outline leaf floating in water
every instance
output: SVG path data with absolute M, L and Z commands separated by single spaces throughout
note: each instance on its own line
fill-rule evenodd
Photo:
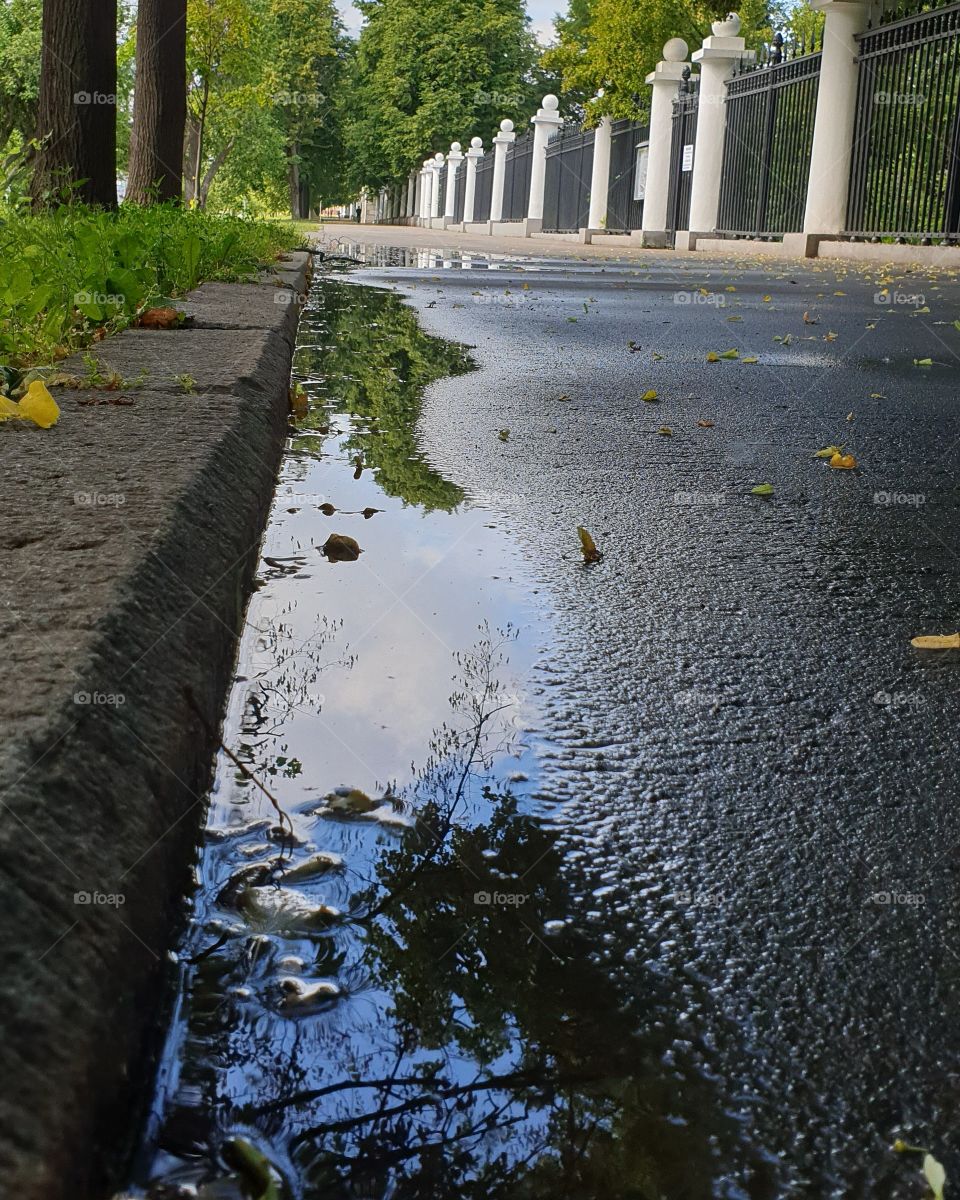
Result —
M 803 323 L 809 325 L 819 324 L 819 318 L 812 316 L 807 310 L 803 314 Z
M 930 358 L 916 358 L 912 361 L 914 365 L 920 367 L 931 367 L 934 361 Z
M 709 351 L 706 357 L 706 361 L 712 363 L 718 362 L 720 358 L 719 354 L 714 351 Z
M 344 869 L 344 862 L 340 855 L 330 852 L 320 852 L 291 867 L 284 872 L 284 880 L 294 882 L 314 879 L 320 876 Z
M 329 811 L 361 814 L 373 811 L 382 805 L 383 800 L 375 800 L 360 789 L 347 787 L 337 789 L 324 797 L 324 805 Z
M 57 423 L 60 415 L 60 408 L 44 384 L 38 380 L 34 380 L 30 385 L 25 395 L 21 400 L 18 407 L 20 416 L 33 422 L 40 427 L 46 429 Z
M 627 348 L 631 353 L 635 353 L 639 352 L 642 348 L 640 344 L 632 340 L 627 342 Z
M 584 562 L 589 564 L 599 562 L 602 558 L 602 554 L 598 549 L 590 533 L 583 526 L 578 526 L 577 531 L 580 541 Z
M 644 393 L 641 398 L 644 401 L 649 402 L 658 401 L 658 396 L 656 390 L 650 389 Z
M 354 538 L 333 532 L 327 539 L 320 551 L 331 562 L 337 562 L 356 561 L 363 552 Z
M 739 352 L 735 349 L 731 349 L 724 352 L 720 353 L 719 358 L 727 360 L 733 360 L 739 358 Z
M 960 649 L 960 633 L 944 635 L 921 635 L 911 639 L 911 643 L 915 648 L 927 650 L 941 650 Z
M 764 483 L 751 488 L 751 494 L 764 497 L 772 495 L 774 491 L 773 485 L 769 483 Z
M 759 362 L 758 356 L 748 356 L 741 359 L 742 362 L 746 364 L 755 364 Z
M 290 407 L 294 417 L 299 419 L 305 417 L 308 411 L 308 401 L 307 394 L 301 384 L 298 383 L 291 386 L 289 394 L 290 398 Z
M 372 507 L 366 507 L 361 514 L 367 521 L 374 515 L 382 511 L 382 510 Z
M 319 506 L 319 510 L 326 516 L 330 516 L 336 513 L 336 508 L 332 503 L 326 502 Z
M 298 978 L 288 976 L 279 980 L 279 985 L 282 995 L 281 1008 L 286 1011 L 308 1010 L 315 1011 L 319 1008 L 325 1008 L 343 996 L 342 990 L 333 982 L 325 981 L 309 984 Z
M 361 476 L 364 469 L 364 463 L 362 455 L 358 454 L 354 460 L 354 464 L 355 468 L 354 473 L 354 479 L 360 479 Z
M 233 1138 L 224 1144 L 224 1155 L 228 1162 L 235 1167 L 243 1178 L 249 1189 L 251 1200 L 282 1200 L 274 1169 L 268 1158 L 249 1142 L 241 1138 Z

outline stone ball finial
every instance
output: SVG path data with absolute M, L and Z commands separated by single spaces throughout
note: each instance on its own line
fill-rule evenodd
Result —
M 478 136 L 474 136 L 471 140 L 471 147 L 474 149 L 481 149 L 483 144 L 482 138 Z
M 444 156 L 442 152 L 437 152 L 434 157 L 434 161 L 441 164 L 444 160 Z
M 552 93 L 544 96 L 542 102 L 542 107 L 546 110 L 551 111 L 555 111 L 558 109 L 559 105 L 558 97 Z
M 677 37 L 669 40 L 664 44 L 662 51 L 663 59 L 669 62 L 680 62 L 685 61 L 688 55 L 688 44 L 681 38 Z
M 461 144 L 458 140 L 451 143 L 451 152 L 457 153 L 461 151 Z
M 514 122 L 508 118 L 504 118 L 500 124 L 500 130 L 505 133 L 513 132 L 514 128 Z

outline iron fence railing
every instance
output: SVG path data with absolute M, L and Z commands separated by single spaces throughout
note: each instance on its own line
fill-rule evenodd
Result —
M 508 148 L 505 165 L 502 221 L 519 221 L 524 219 L 527 215 L 533 154 L 533 136 L 531 131 L 519 136 Z
M 459 163 L 456 174 L 454 206 L 454 221 L 457 223 L 462 223 L 464 215 L 465 191 L 467 168 L 467 160 L 464 160 Z
M 846 232 L 853 237 L 955 242 L 960 236 L 960 3 L 896 19 L 888 4 L 872 28 L 858 38 L 859 77 Z
M 667 232 L 672 235 L 679 229 L 688 229 L 693 171 L 694 148 L 697 124 L 699 80 L 695 77 L 691 78 L 687 67 L 686 76 L 680 86 L 673 107 L 670 167 L 668 190 Z
M 477 164 L 474 203 L 474 210 L 473 221 L 478 222 L 485 222 L 490 220 L 494 160 L 495 156 L 491 150 Z
M 608 194 L 606 228 L 612 231 L 627 231 L 641 229 L 643 208 L 642 189 L 645 178 L 645 163 L 644 152 L 649 140 L 649 127 L 631 119 L 613 122 L 611 147 L 610 180 Z
M 781 61 L 779 48 L 769 63 L 729 79 L 725 107 L 725 137 L 717 231 L 728 236 L 772 237 L 802 230 L 821 65 L 821 54 L 816 52 Z
M 574 232 L 587 225 L 589 214 L 589 191 L 593 159 L 594 131 L 570 126 L 561 128 L 547 144 L 543 220 L 543 230 L 554 232 Z

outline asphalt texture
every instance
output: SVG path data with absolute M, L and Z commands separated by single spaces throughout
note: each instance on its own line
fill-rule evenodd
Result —
M 458 257 L 437 255 L 424 268 L 363 268 L 351 278 L 407 295 L 429 332 L 473 345 L 479 372 L 433 385 L 427 394 L 419 436 L 432 465 L 503 519 L 535 574 L 556 633 L 533 678 L 545 726 L 541 795 L 552 801 L 576 910 L 602 929 L 607 969 L 639 989 L 667 982 L 669 1002 L 650 1019 L 672 1035 L 667 1057 L 678 1096 L 706 1077 L 738 1120 L 753 1168 L 717 1160 L 711 1178 L 690 1185 L 690 1196 L 912 1197 L 924 1194 L 918 1157 L 890 1152 L 895 1136 L 928 1148 L 960 1179 L 960 1134 L 955 1111 L 960 1058 L 960 814 L 956 742 L 960 654 L 916 651 L 910 638 L 960 628 L 958 457 L 960 453 L 960 288 L 952 275 L 815 263 L 722 262 L 663 255 L 620 264 L 520 259 L 460 270 Z M 580 561 L 576 526 L 590 530 L 604 557 L 588 568 Z M 833 469 L 814 453 L 833 444 L 856 456 L 856 470 Z

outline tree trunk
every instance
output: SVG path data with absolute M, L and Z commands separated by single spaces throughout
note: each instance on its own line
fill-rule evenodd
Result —
M 288 201 L 291 217 L 295 220 L 299 218 L 300 212 L 300 192 L 299 146 L 295 143 L 286 146 L 288 182 Z
M 114 209 L 117 203 L 116 174 L 117 0 L 43 0 L 41 67 L 37 133 L 42 142 L 31 187 L 34 204 L 40 206 L 57 200 L 66 188 L 70 197 Z
M 182 199 L 182 161 L 186 107 L 186 0 L 139 0 L 137 17 L 136 72 L 127 198 L 141 204 Z
M 193 165 L 193 190 L 195 199 L 199 199 L 199 195 L 202 178 L 203 147 L 210 91 L 209 82 L 204 79 L 199 117 L 197 118 L 196 149 L 195 161 Z
M 196 199 L 196 192 L 194 175 L 199 135 L 199 128 L 196 117 L 188 107 L 187 111 L 186 126 L 182 148 L 183 164 L 184 201 L 188 206 Z
M 231 138 L 218 153 L 208 167 L 202 180 L 197 198 L 199 208 L 205 209 L 210 188 L 214 179 L 226 160 L 235 143 L 235 139 Z

